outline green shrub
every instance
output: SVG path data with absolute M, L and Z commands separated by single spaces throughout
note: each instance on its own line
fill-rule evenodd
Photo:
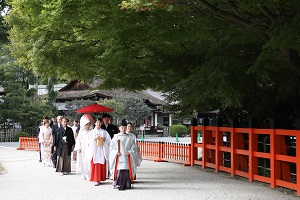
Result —
M 20 133 L 16 133 L 15 138 L 14 138 L 16 142 L 19 141 L 19 137 L 30 137 L 29 133 L 23 132 L 18 132 Z
M 136 130 L 132 130 L 132 132 L 137 138 L 138 136 L 138 132 Z
M 176 136 L 176 132 L 177 133 L 179 137 L 180 137 L 187 134 L 188 132 L 188 128 L 186 126 L 182 125 L 173 125 L 171 126 L 169 131 L 171 136 L 174 137 Z

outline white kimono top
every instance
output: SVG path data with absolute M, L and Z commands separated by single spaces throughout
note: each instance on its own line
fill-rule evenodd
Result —
M 90 160 L 88 160 L 88 156 L 89 148 L 90 148 L 88 143 L 89 139 L 89 132 L 92 130 L 86 130 L 85 128 L 81 128 L 79 131 L 76 141 L 74 151 L 78 151 L 77 155 L 76 170 L 77 173 L 81 173 L 81 174 L 89 176 L 90 172 Z M 78 152 L 81 151 L 80 153 Z
M 137 144 L 135 141 L 135 137 L 131 134 L 117 133 L 119 134 L 115 134 L 112 140 L 110 150 L 110 160 L 109 158 L 110 171 L 113 178 L 114 170 L 115 170 L 116 158 L 118 151 L 118 140 L 120 140 L 120 152 L 121 154 L 118 159 L 118 166 L 117 170 L 128 169 L 129 169 L 128 160 L 128 156 L 124 153 L 129 152 L 130 154 L 132 170 L 132 171 L 133 178 L 136 172 L 136 163 L 135 163 L 137 155 Z
M 43 142 L 51 144 L 53 143 L 52 130 L 50 127 L 41 126 L 40 128 L 39 137 L 39 143 L 45 143 Z
M 95 165 L 96 163 L 103 164 L 104 164 L 105 160 L 109 160 L 109 156 L 111 140 L 109 133 L 105 130 L 100 128 L 100 129 L 95 128 L 89 132 L 89 146 L 90 146 L 88 158 L 91 162 L 92 158 Z M 95 138 L 98 136 L 103 137 L 105 137 L 105 142 L 104 140 L 103 146 L 98 146 Z

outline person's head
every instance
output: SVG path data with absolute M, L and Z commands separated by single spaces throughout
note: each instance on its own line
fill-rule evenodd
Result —
M 52 117 L 51 121 L 54 123 L 56 123 L 56 118 L 54 117 Z
M 80 127 L 81 129 L 90 130 L 94 127 L 92 125 L 94 122 L 93 117 L 89 114 L 84 114 L 80 119 Z
M 113 117 L 111 115 L 109 119 L 109 124 L 113 124 Z
M 45 123 L 44 121 L 44 126 L 48 128 L 49 126 L 50 128 L 50 121 L 46 121 Z
M 126 123 L 122 123 L 119 127 L 120 133 L 126 133 L 127 125 Z
M 90 130 L 91 128 L 90 129 L 91 125 L 91 122 L 89 122 L 85 124 L 84 127 L 86 130 Z
M 76 119 L 73 121 L 73 126 L 78 126 L 79 121 Z
M 61 125 L 62 123 L 62 121 L 63 117 L 61 116 L 57 116 L 57 123 Z
M 102 115 L 102 117 L 103 123 L 107 125 L 107 123 L 108 125 L 111 117 L 109 114 L 105 113 Z
M 61 124 L 63 127 L 67 127 L 69 120 L 67 118 L 63 118 Z
M 43 124 L 46 124 L 44 123 L 49 121 L 49 118 L 46 116 L 44 116 L 42 120 Z
M 99 129 L 101 128 L 102 122 L 103 124 L 102 118 L 97 118 L 96 122 L 95 123 L 96 128 Z
M 127 126 L 126 132 L 128 133 L 132 132 L 132 124 L 133 123 L 129 122 L 128 121 Z

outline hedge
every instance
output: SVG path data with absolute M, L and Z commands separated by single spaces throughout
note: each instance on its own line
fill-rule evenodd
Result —
M 25 132 L 18 132 L 20 133 L 16 133 L 15 138 L 14 138 L 16 142 L 19 141 L 19 137 L 30 137 L 30 134 Z
M 180 137 L 187 134 L 188 132 L 188 128 L 186 126 L 182 125 L 173 125 L 171 126 L 169 131 L 171 136 L 174 137 L 176 136 L 177 133 L 179 137 Z

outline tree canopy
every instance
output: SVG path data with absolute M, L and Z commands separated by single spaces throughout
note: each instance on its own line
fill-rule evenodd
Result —
M 250 117 L 300 117 L 300 86 L 299 82 L 300 70 L 300 38 L 300 16 L 299 12 L 300 4 L 297 0 L 253 0 L 249 1 L 199 0 L 155 0 L 125 1 L 97 0 L 67 1 L 33 0 L 29 1 L 9 0 L 12 9 L 6 18 L 10 28 L 9 33 L 12 44 L 12 53 L 20 65 L 31 69 L 44 76 L 56 74 L 61 77 L 88 81 L 95 77 L 104 80 L 103 87 L 122 87 L 133 90 L 150 88 L 165 92 L 171 102 L 179 102 L 172 107 L 183 114 L 187 115 L 199 110 L 218 109 L 231 118 L 244 114 Z

